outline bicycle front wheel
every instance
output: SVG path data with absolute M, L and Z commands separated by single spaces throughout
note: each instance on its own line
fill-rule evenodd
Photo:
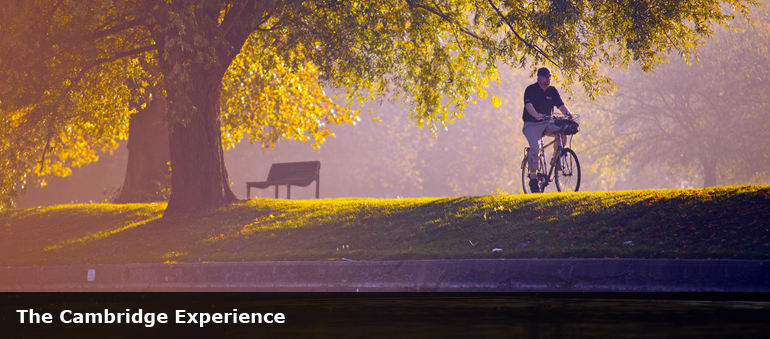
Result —
M 559 192 L 576 192 L 579 190 L 581 179 L 581 172 L 578 159 L 575 153 L 570 149 L 563 149 L 559 157 L 559 161 L 557 165 L 555 177 L 556 187 Z

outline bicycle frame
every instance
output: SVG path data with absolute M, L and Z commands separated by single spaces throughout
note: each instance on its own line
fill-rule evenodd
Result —
M 557 167 L 560 166 L 560 162 L 556 160 L 564 148 L 562 141 L 562 134 L 556 134 L 555 139 L 544 146 L 542 136 L 539 142 L 540 144 L 540 151 L 538 156 L 543 159 L 543 163 L 545 163 L 545 149 L 553 144 L 558 142 L 558 147 L 553 153 L 550 163 L 550 168 L 546 171 L 544 181 L 542 184 L 541 191 L 547 187 L 549 183 L 553 181 L 553 176 Z
M 545 130 L 538 141 L 539 149 L 537 156 L 537 179 L 540 192 L 544 192 L 545 188 L 552 182 L 556 182 L 556 190 L 560 192 L 577 192 L 579 189 L 581 175 L 579 161 L 575 152 L 571 150 L 570 145 L 574 134 L 569 134 L 555 133 L 547 136 L 555 138 L 546 144 L 543 139 L 545 136 Z M 525 147 L 524 158 L 521 163 L 521 181 L 523 192 L 528 193 L 530 189 L 526 182 L 529 180 L 528 161 L 528 155 L 531 148 Z M 550 169 L 545 161 L 546 148 L 553 146 L 555 149 L 551 156 Z
M 544 142 L 542 138 L 538 141 L 539 145 L 539 151 L 537 156 L 539 165 L 537 175 L 541 192 L 552 182 L 558 181 L 556 177 L 556 172 L 559 170 L 566 171 L 562 167 L 564 164 L 560 160 L 564 153 L 569 150 L 568 146 L 571 142 L 573 135 L 567 135 L 566 141 L 562 141 L 562 134 L 556 134 L 554 140 L 547 143 Z M 551 156 L 550 169 L 545 160 L 545 150 L 555 144 L 556 142 L 556 148 Z M 523 176 L 527 168 L 527 156 L 528 158 L 529 147 L 526 147 L 521 165 Z M 526 185 L 524 176 L 522 177 L 522 185 Z M 561 187 L 557 187 L 557 190 L 562 191 Z M 568 173 L 572 174 L 572 169 Z M 557 161 L 554 159 L 560 159 Z

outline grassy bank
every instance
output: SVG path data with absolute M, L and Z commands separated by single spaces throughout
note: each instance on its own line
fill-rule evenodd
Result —
M 403 199 L 329 199 L 302 201 L 257 199 L 175 220 L 160 219 L 165 204 L 105 204 L 71 205 L 9 210 L 0 214 L 0 266 L 16 266 L 103 263 L 140 263 L 287 260 L 367 260 L 465 258 L 663 258 L 770 259 L 770 186 L 738 186 L 683 190 L 655 190 L 559 194 Z

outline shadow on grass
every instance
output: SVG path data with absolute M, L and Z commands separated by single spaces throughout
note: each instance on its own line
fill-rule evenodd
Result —
M 608 192 L 552 193 L 536 195 L 501 195 L 474 197 L 402 199 L 328 199 L 301 201 L 254 199 L 214 210 L 204 211 L 183 218 L 158 219 L 163 207 L 133 206 L 70 206 L 44 211 L 22 211 L 18 214 L 0 214 L 0 221 L 8 222 L 0 250 L 5 265 L 111 263 L 295 260 L 375 260 L 460 258 L 679 258 L 770 259 L 770 198 L 770 187 L 732 187 L 694 190 L 659 190 Z

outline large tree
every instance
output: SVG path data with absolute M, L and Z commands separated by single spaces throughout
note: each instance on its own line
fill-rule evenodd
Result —
M 71 69 L 81 68 L 90 71 L 82 74 L 103 82 L 122 84 L 123 96 L 109 96 L 111 111 L 103 106 L 66 104 L 74 98 L 91 97 L 88 86 L 66 86 L 65 80 L 57 90 L 65 93 L 58 102 L 49 104 L 58 108 L 58 116 L 65 118 L 49 131 L 27 129 L 28 133 L 15 135 L 22 122 L 42 118 L 40 112 L 19 112 L 6 117 L 8 138 L 16 137 L 24 146 L 6 147 L 7 154 L 30 148 L 30 144 L 47 138 L 46 147 L 31 150 L 37 155 L 19 158 L 5 164 L 4 179 L 9 179 L 3 187 L 3 206 L 31 180 L 40 180 L 46 174 L 68 175 L 71 167 L 97 159 L 98 141 L 68 143 L 67 124 L 80 124 L 88 118 L 90 141 L 102 137 L 101 148 L 111 150 L 118 145 L 113 139 L 129 137 L 126 177 L 114 202 L 135 202 L 156 201 L 166 196 L 170 178 L 168 171 L 169 153 L 165 94 L 161 86 L 157 59 L 144 54 L 155 52 L 152 48 L 141 48 L 118 54 L 133 66 L 133 73 L 121 72 L 120 68 L 109 68 L 101 72 L 90 72 L 114 60 L 107 58 L 81 61 L 81 66 L 71 60 Z M 232 144 L 251 131 L 252 141 L 260 140 L 266 148 L 273 145 L 278 137 L 302 140 L 314 138 L 317 146 L 332 134 L 327 124 L 354 121 L 356 113 L 333 103 L 320 88 L 317 69 L 294 51 L 292 60 L 285 60 L 272 49 L 259 49 L 261 36 L 252 34 L 235 67 L 231 67 L 224 79 L 225 94 L 222 99 L 226 120 L 223 130 L 225 144 Z M 93 34 L 87 17 L 101 11 L 106 14 L 111 9 L 95 7 L 90 2 L 57 2 L 46 17 L 36 16 L 42 23 L 0 27 L 8 31 L 8 40 L 15 49 L 3 58 L 11 76 L 38 75 L 31 72 L 47 73 L 46 55 L 52 57 L 49 49 L 53 45 L 61 56 L 65 51 L 76 55 L 85 45 L 91 50 L 98 50 L 98 40 L 107 34 Z M 2 14 L 38 13 L 47 2 L 16 3 Z M 9 90 L 5 107 L 22 107 L 36 98 L 30 96 L 25 100 L 14 100 Z M 144 37 L 124 37 L 132 42 L 153 44 Z M 27 84 L 34 88 L 56 88 L 49 84 Z M 108 116 L 122 116 L 128 119 L 109 121 Z M 113 132 L 96 135 L 92 130 Z M 41 42 L 38 36 L 48 37 L 50 41 Z M 45 78 L 62 80 L 63 75 Z M 31 160 L 40 162 L 33 170 Z M 36 55 L 38 59 L 30 60 L 28 55 Z M 25 109 L 40 105 L 36 102 Z M 9 16 L 7 22 L 15 22 Z M 9 81 L 13 90 L 14 81 Z
M 767 118 L 767 112 L 770 107 L 770 70 L 766 67 L 770 62 L 770 44 L 767 39 L 770 34 L 768 11 L 764 9 L 753 14 L 753 22 L 735 20 L 729 29 L 721 29 L 707 46 L 701 50 L 699 62 L 689 65 L 677 61 L 663 65 L 650 75 L 637 71 L 618 77 L 618 84 L 623 87 L 616 97 L 620 103 L 613 112 L 621 146 L 618 156 L 639 170 L 646 167 L 659 168 L 670 174 L 674 182 L 666 183 L 673 186 L 687 181 L 692 185 L 709 186 L 767 181 L 770 164 L 770 153 L 761 145 L 770 138 L 770 122 Z
M 415 107 L 410 115 L 417 123 L 434 129 L 452 121 L 495 74 L 496 61 L 533 68 L 548 63 L 560 69 L 568 83 L 579 81 L 588 93 L 597 94 L 608 88 L 610 82 L 597 72 L 599 65 L 622 66 L 633 60 L 648 70 L 674 49 L 688 55 L 712 32 L 714 24 L 730 18 L 721 5 L 726 4 L 745 12 L 748 1 L 737 0 L 717 1 L 495 1 L 491 0 L 397 1 L 182 1 L 137 0 L 131 1 L 10 1 L 3 7 L 1 34 L 6 49 L 0 55 L 3 87 L 0 91 L 0 109 L 7 127 L 0 136 L 14 145 L 2 148 L 4 158 L 3 195 L 11 193 L 37 160 L 42 171 L 46 166 L 46 155 L 55 154 L 58 158 L 47 166 L 64 170 L 76 152 L 65 151 L 73 146 L 61 136 L 74 137 L 78 143 L 111 145 L 117 135 L 125 133 L 131 92 L 126 83 L 148 71 L 134 60 L 144 58 L 156 66 L 167 103 L 172 180 L 167 216 L 203 207 L 217 206 L 234 201 L 222 156 L 221 105 L 222 79 L 251 36 L 258 33 L 265 49 L 280 47 L 278 51 L 290 61 L 292 53 L 301 53 L 330 84 L 346 88 L 350 100 L 362 100 L 386 93 Z

